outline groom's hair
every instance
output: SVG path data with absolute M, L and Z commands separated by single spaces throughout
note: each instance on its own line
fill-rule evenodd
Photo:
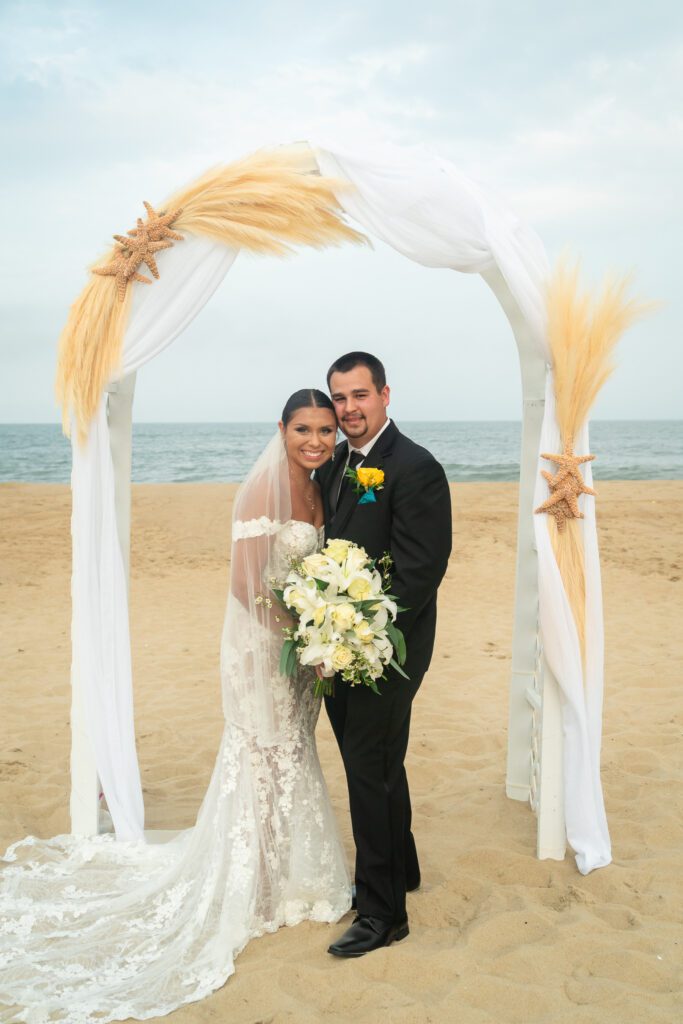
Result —
M 328 395 L 317 389 L 308 388 L 299 390 L 290 396 L 285 405 L 281 417 L 284 427 L 286 427 L 295 412 L 302 408 L 308 408 L 317 407 L 326 408 L 334 413 L 334 407 L 332 402 Z
M 381 392 L 386 385 L 386 375 L 384 366 L 378 358 L 369 353 L 361 351 L 354 351 L 342 356 L 335 361 L 327 372 L 327 384 L 329 390 L 331 378 L 334 373 L 347 373 L 358 366 L 364 366 L 368 368 L 377 392 Z

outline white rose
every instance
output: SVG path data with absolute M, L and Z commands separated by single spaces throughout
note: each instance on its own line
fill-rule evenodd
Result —
M 351 545 L 350 542 L 340 539 L 331 539 L 323 550 L 323 553 L 333 559 L 336 563 L 341 564 L 347 556 Z
M 370 580 L 366 576 L 357 575 L 351 582 L 348 587 L 348 595 L 355 601 L 361 601 L 366 600 L 373 596 L 371 584 Z
M 333 622 L 338 629 L 343 632 L 351 628 L 354 624 L 357 614 L 355 608 L 350 603 L 343 603 L 333 606 L 331 613 L 331 618 Z
M 349 666 L 353 659 L 353 654 L 348 648 L 340 644 L 334 648 L 332 659 L 332 667 L 337 671 L 343 670 Z

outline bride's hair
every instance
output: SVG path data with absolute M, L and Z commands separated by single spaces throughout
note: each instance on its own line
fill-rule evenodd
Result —
M 302 408 L 320 407 L 328 409 L 334 413 L 334 406 L 330 398 L 323 392 L 317 389 L 308 389 L 299 390 L 290 396 L 285 405 L 281 417 L 284 427 L 286 427 L 296 411 Z

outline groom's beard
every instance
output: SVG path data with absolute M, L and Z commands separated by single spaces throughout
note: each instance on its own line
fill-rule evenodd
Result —
M 354 415 L 352 419 L 348 420 L 344 417 L 339 423 L 339 428 L 346 437 L 361 437 L 368 432 L 368 422 L 364 416 L 360 416 Z
M 344 417 L 339 421 L 339 427 L 343 434 L 350 440 L 361 440 L 367 436 L 368 432 L 368 426 L 366 418 L 363 414 L 354 414 L 350 418 Z

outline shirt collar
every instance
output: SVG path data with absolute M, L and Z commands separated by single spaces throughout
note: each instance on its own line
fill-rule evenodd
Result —
M 362 454 L 364 458 L 367 456 L 381 435 L 387 428 L 391 422 L 391 418 L 388 417 L 382 427 L 374 437 L 361 448 L 356 448 L 352 446 L 350 441 L 347 440 L 347 461 L 352 451 L 356 451 Z

